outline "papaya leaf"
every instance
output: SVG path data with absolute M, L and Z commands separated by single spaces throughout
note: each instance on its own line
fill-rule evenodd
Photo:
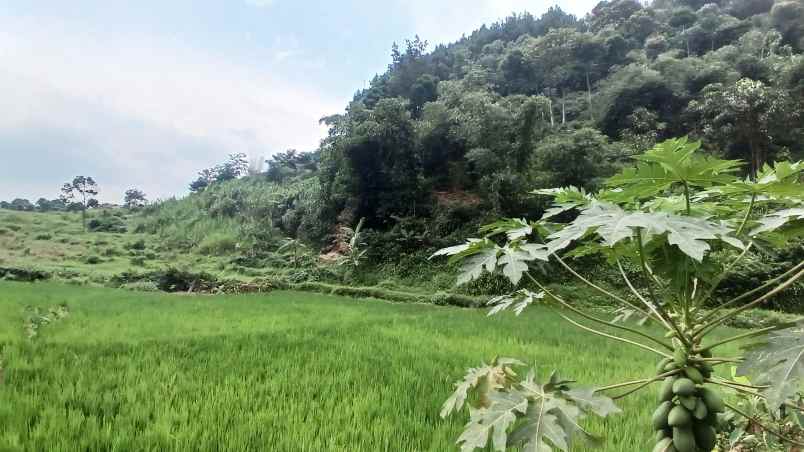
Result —
M 588 388 L 576 388 L 568 390 L 564 393 L 567 398 L 575 403 L 580 407 L 586 411 L 590 411 L 601 417 L 605 417 L 612 414 L 618 414 L 622 410 L 616 406 L 612 399 L 599 394 L 594 389 Z
M 745 356 L 744 361 L 737 369 L 737 376 L 747 376 L 754 383 L 770 385 L 764 392 L 769 406 L 778 407 L 785 401 L 793 397 L 804 382 L 804 322 L 800 322 L 796 327 L 770 333 L 763 345 L 751 349 Z
M 521 289 L 510 294 L 495 297 L 488 301 L 487 305 L 493 306 L 490 310 L 487 315 L 491 316 L 496 314 L 513 306 L 513 310 L 516 315 L 520 315 L 526 307 L 533 303 L 544 299 L 545 293 L 541 291 L 536 293 L 526 289 Z
M 523 238 L 529 235 L 533 232 L 533 228 L 525 219 L 514 219 L 506 218 L 481 227 L 480 232 L 488 237 L 491 236 L 505 233 L 509 241 Z
M 750 235 L 754 236 L 762 233 L 774 231 L 785 225 L 791 221 L 800 220 L 804 219 L 804 208 L 792 208 L 771 213 L 766 215 L 758 220 L 759 226 L 750 231 Z
M 517 414 L 525 414 L 528 408 L 528 401 L 521 392 L 514 390 L 508 392 L 492 392 L 489 398 L 491 404 L 486 408 L 470 409 L 470 420 L 457 441 L 461 446 L 462 451 L 470 452 L 476 449 L 485 447 L 490 437 L 494 451 L 505 451 L 507 443 L 508 429 L 517 419 Z
M 440 415 L 443 419 L 454 412 L 461 410 L 471 389 L 476 388 L 483 382 L 487 383 L 491 380 L 492 384 L 486 384 L 485 390 L 490 391 L 498 388 L 500 380 L 506 375 L 516 375 L 512 370 L 512 366 L 524 366 L 524 362 L 511 358 L 495 358 L 491 365 L 483 364 L 479 367 L 469 369 L 463 379 L 455 383 L 455 390 L 441 407 Z
M 743 248 L 743 244 L 737 239 L 728 235 L 731 231 L 726 225 L 713 223 L 701 218 L 669 214 L 665 212 L 627 212 L 615 205 L 604 203 L 593 203 L 591 207 L 583 211 L 576 219 L 565 228 L 548 236 L 547 250 L 553 253 L 568 246 L 585 235 L 589 231 L 593 229 L 607 247 L 613 247 L 619 242 L 633 237 L 638 230 L 645 233 L 648 239 L 652 236 L 666 234 L 668 243 L 677 246 L 683 253 L 700 262 L 707 251 L 712 247 L 705 240 L 720 239 L 738 248 Z

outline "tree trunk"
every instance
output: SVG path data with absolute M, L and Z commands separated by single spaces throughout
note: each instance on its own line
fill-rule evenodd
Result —
M 587 95 L 587 99 L 590 118 L 590 120 L 594 121 L 594 118 L 592 108 L 592 102 L 591 85 L 589 76 L 589 72 L 587 70 L 586 75 Z

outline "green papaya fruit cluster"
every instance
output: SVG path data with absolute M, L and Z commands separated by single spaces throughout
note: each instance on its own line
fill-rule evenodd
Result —
M 657 375 L 677 370 L 678 372 L 665 378 L 660 393 L 660 403 L 653 415 L 652 421 L 656 436 L 656 445 L 653 452 L 710 452 L 716 446 L 716 434 L 719 422 L 718 414 L 725 412 L 725 405 L 717 392 L 703 386 L 705 380 L 711 376 L 712 368 L 706 362 L 699 359 L 700 355 L 691 358 L 682 349 L 682 353 L 676 352 L 673 358 L 666 358 L 657 365 Z

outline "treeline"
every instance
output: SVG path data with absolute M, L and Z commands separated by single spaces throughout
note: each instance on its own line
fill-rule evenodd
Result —
M 65 211 L 68 209 L 68 205 L 61 199 L 55 199 L 49 200 L 45 198 L 40 198 L 34 203 L 27 199 L 17 198 L 10 201 L 0 201 L 0 208 L 4 209 L 20 211 L 37 211 L 41 212 L 60 211 Z

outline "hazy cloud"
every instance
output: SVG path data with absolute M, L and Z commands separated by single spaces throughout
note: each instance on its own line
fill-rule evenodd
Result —
M 47 181 L 57 189 L 61 181 L 83 172 L 94 176 L 103 186 L 106 200 L 116 201 L 127 187 L 138 185 L 155 197 L 181 193 L 197 170 L 221 161 L 228 153 L 240 152 L 263 156 L 291 147 L 307 150 L 315 148 L 326 131 L 317 123 L 320 117 L 342 110 L 345 99 L 331 99 L 325 94 L 259 70 L 173 43 L 144 36 L 95 36 L 60 27 L 26 27 L 0 23 L 0 94 L 5 106 L 0 112 L 0 152 L 5 160 L 0 172 L 0 199 L 21 195 L 36 197 L 50 193 L 32 181 L 43 179 L 43 166 L 47 165 Z

